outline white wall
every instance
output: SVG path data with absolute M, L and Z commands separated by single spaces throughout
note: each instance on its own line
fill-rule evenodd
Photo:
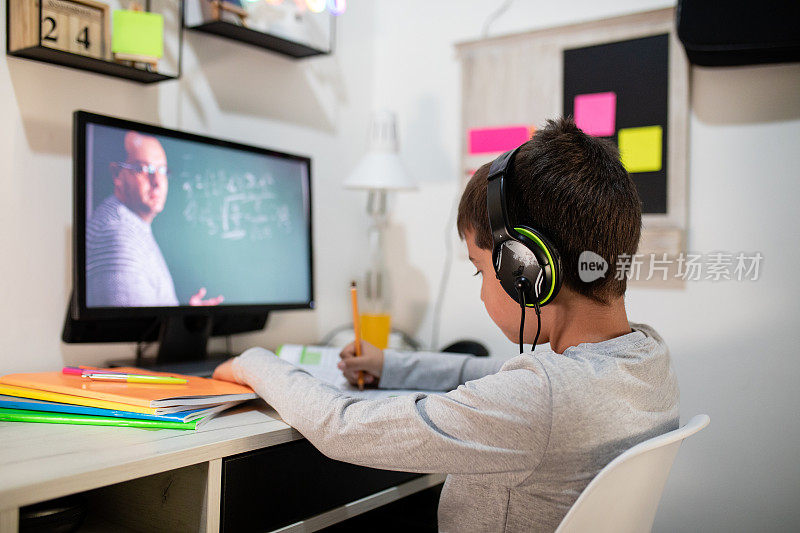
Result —
M 339 28 L 336 55 L 298 62 L 207 36 L 187 33 L 183 79 L 147 86 L 9 57 L 0 62 L 0 113 L 5 125 L 0 132 L 0 225 L 0 296 L 0 372 L 53 369 L 65 363 L 96 362 L 133 353 L 131 345 L 65 346 L 58 340 L 70 287 L 71 176 L 70 163 L 70 112 L 82 108 L 313 156 L 317 311 L 274 313 L 267 331 L 234 339 L 237 350 L 258 343 L 272 348 L 281 342 L 312 342 L 347 320 L 346 282 L 362 272 L 357 252 L 363 244 L 363 194 L 342 190 L 340 184 L 363 150 L 369 110 L 386 106 L 399 112 L 403 158 L 421 185 L 419 191 L 399 194 L 393 199 L 393 224 L 388 241 L 396 303 L 395 323 L 427 343 L 430 339 L 433 298 L 439 288 L 448 213 L 458 187 L 460 136 L 460 76 L 453 44 L 479 38 L 485 18 L 502 2 L 474 0 L 456 2 L 351 0 Z M 655 527 L 656 531 L 753 531 L 796 530 L 800 524 L 800 463 L 795 444 L 800 436 L 798 380 L 800 371 L 793 335 L 798 325 L 798 284 L 794 274 L 800 253 L 792 240 L 800 234 L 795 205 L 800 189 L 800 65 L 693 70 L 690 145 L 690 247 L 695 250 L 761 251 L 765 257 L 763 276 L 758 283 L 694 283 L 681 292 L 631 290 L 628 299 L 630 318 L 654 324 L 669 341 L 681 385 L 683 418 L 702 411 L 711 414 L 711 427 L 684 445 L 669 481 Z M 448 280 L 439 345 L 464 337 L 481 339 L 496 353 L 513 353 L 514 347 L 497 332 L 480 305 L 478 284 L 467 261 L 458 252 Z M 548 2 L 519 0 L 491 27 L 493 35 L 600 18 L 671 5 L 671 1 L 641 0 Z
M 656 525 L 658 530 L 759 531 L 796 531 L 800 526 L 800 462 L 796 444 L 800 438 L 800 394 L 797 387 L 800 374 L 796 337 L 800 309 L 797 270 L 800 252 L 793 242 L 800 234 L 800 222 L 797 217 L 797 199 L 800 189 L 800 64 L 722 69 L 693 69 L 690 159 L 690 248 L 701 251 L 760 251 L 765 257 L 760 281 L 747 283 L 694 282 L 681 292 L 632 291 L 628 299 L 631 317 L 655 324 L 670 343 L 681 386 L 683 417 L 705 411 L 712 419 L 707 432 L 686 443 L 678 457 Z
M 759 251 L 765 256 L 762 279 L 757 282 L 695 282 L 682 291 L 630 290 L 627 300 L 630 319 L 653 324 L 668 340 L 681 387 L 683 420 L 702 411 L 711 416 L 710 427 L 683 446 L 668 483 L 654 529 L 658 531 L 762 531 L 797 530 L 800 525 L 800 455 L 796 452 L 800 431 L 800 362 L 796 345 L 800 292 L 796 274 L 800 253 L 793 241 L 800 236 L 796 205 L 800 187 L 800 64 L 778 66 L 692 70 L 690 131 L 690 249 L 698 251 Z M 398 195 L 395 206 L 397 254 L 404 254 L 406 264 L 393 272 L 396 290 L 410 291 L 410 298 L 399 299 L 394 314 L 400 325 L 414 330 L 426 343 L 430 339 L 433 295 L 439 287 L 449 206 L 458 191 L 460 144 L 460 74 L 453 44 L 479 38 L 484 20 L 502 1 L 443 2 L 382 0 L 377 3 L 376 20 L 374 103 L 399 110 L 404 161 L 422 184 L 418 192 Z M 513 355 L 515 348 L 493 327 L 479 300 L 479 283 L 469 262 L 459 252 L 449 274 L 439 346 L 460 338 L 477 338 L 487 343 L 495 354 Z M 547 2 L 518 0 L 491 28 L 491 36 L 669 6 L 673 1 L 598 2 L 594 1 Z M 418 291 L 407 285 L 409 279 L 417 280 Z

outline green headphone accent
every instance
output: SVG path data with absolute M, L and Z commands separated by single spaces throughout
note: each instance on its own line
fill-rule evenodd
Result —
M 515 227 L 514 229 L 518 232 L 524 235 L 538 244 L 547 256 L 548 264 L 554 264 L 553 258 L 548 248 L 540 238 L 524 227 Z M 550 276 L 550 283 L 548 292 L 539 302 L 540 307 L 550 302 L 556 291 L 556 276 Z M 526 303 L 526 306 L 533 307 L 535 303 Z

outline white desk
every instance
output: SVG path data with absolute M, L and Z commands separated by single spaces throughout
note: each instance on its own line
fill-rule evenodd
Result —
M 300 434 L 282 421 L 272 409 L 262 402 L 249 404 L 217 417 L 201 430 L 146 430 L 131 428 L 22 423 L 0 423 L 0 533 L 17 532 L 19 507 L 79 492 L 90 491 L 90 516 L 100 522 L 93 524 L 89 521 L 80 531 L 102 530 L 111 525 L 101 515 L 110 516 L 114 527 L 133 530 L 202 531 L 219 531 L 223 459 L 229 456 L 303 439 Z M 313 531 L 442 482 L 444 475 L 425 475 L 284 527 L 280 531 Z

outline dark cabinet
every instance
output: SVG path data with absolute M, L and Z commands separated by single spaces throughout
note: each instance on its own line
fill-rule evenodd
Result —
M 416 474 L 372 469 L 329 459 L 314 448 L 307 440 L 303 439 L 259 450 L 225 458 L 222 468 L 221 530 L 226 533 L 250 531 L 268 531 L 282 527 L 408 481 L 420 476 Z

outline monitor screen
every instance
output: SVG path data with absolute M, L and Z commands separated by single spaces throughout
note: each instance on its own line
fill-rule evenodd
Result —
M 307 158 L 83 112 L 76 112 L 76 216 L 77 291 L 82 314 L 120 315 L 124 311 L 182 310 L 218 308 L 222 310 L 307 308 L 313 306 L 312 281 L 310 194 L 310 162 Z

